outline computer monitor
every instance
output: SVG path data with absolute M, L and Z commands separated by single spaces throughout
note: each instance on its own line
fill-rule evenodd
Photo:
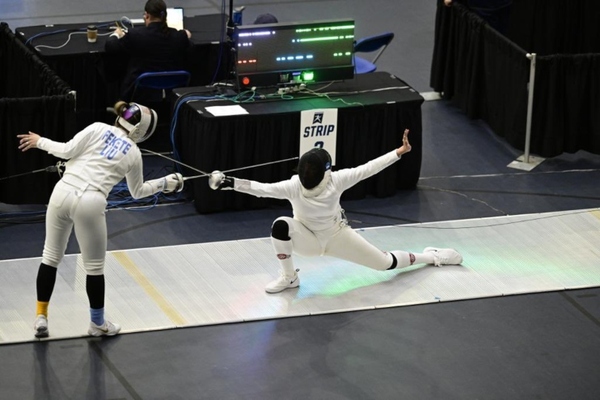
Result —
M 337 20 L 265 24 L 259 25 L 243 25 L 235 27 L 234 40 L 236 50 L 235 71 L 238 84 L 241 88 L 256 87 L 281 86 L 305 83 L 314 83 L 350 79 L 354 77 L 353 57 L 354 31 L 354 20 L 341 19 Z

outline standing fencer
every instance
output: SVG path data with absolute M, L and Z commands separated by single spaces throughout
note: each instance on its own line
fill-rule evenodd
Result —
M 275 220 L 271 229 L 271 240 L 280 265 L 280 277 L 266 286 L 266 292 L 275 293 L 299 286 L 299 278 L 292 260 L 292 253 L 307 256 L 329 256 L 342 259 L 380 271 L 406 267 L 416 264 L 455 265 L 462 263 L 462 257 L 455 249 L 425 248 L 422 253 L 413 253 L 397 250 L 386 252 L 380 250 L 370 243 L 349 226 L 340 203 L 342 193 L 359 182 L 376 174 L 400 159 L 401 156 L 411 150 L 407 128 L 404 132 L 402 146 L 360 166 L 331 172 L 331 157 L 326 150 L 319 148 L 312 149 L 301 156 L 298 165 L 298 174 L 287 180 L 274 183 L 264 183 L 225 176 L 221 171 L 214 171 L 209 178 L 209 185 L 214 189 L 231 189 L 256 196 L 288 200 L 292 205 L 293 217 L 280 217 Z
M 105 213 L 108 195 L 114 186 L 125 177 L 131 195 L 135 198 L 142 198 L 159 192 L 170 193 L 184 189 L 182 174 L 175 173 L 154 180 L 144 181 L 142 156 L 137 144 L 149 138 L 156 128 L 157 116 L 154 110 L 136 103 L 128 104 L 122 101 L 115 104 L 116 121 L 113 126 L 99 122 L 91 124 L 65 143 L 56 142 L 33 133 L 17 135 L 20 140 L 19 149 L 23 151 L 38 148 L 67 161 L 64 173 L 52 192 L 46 212 L 46 234 L 41 263 L 36 280 L 37 300 L 37 316 L 34 324 L 35 336 L 39 338 L 48 337 L 48 306 L 55 285 L 57 268 L 63 257 L 73 228 L 79 245 L 86 274 L 86 290 L 90 307 L 91 320 L 88 332 L 91 336 L 114 335 L 120 331 L 120 326 L 104 319 L 105 283 L 104 268 L 107 245 L 107 231 Z

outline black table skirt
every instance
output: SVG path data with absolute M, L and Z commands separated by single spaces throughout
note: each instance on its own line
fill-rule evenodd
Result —
M 369 195 L 380 197 L 392 196 L 398 189 L 413 189 L 419 179 L 422 150 L 421 96 L 401 80 L 383 71 L 371 74 L 357 75 L 353 80 L 337 83 L 329 87 L 327 91 L 341 93 L 330 98 L 342 98 L 348 102 L 358 102 L 363 105 L 351 105 L 312 96 L 292 100 L 260 101 L 242 105 L 250 114 L 240 116 L 214 117 L 205 111 L 205 107 L 217 104 L 203 101 L 187 103 L 180 107 L 175 135 L 176 150 L 182 162 L 203 171 L 228 170 L 281 160 L 299 156 L 299 146 L 300 110 L 338 107 L 338 122 L 337 163 L 333 170 L 360 165 L 401 145 L 404 128 L 410 129 L 410 139 L 413 149 L 397 163 L 345 192 L 343 199 L 359 199 Z M 272 204 L 284 204 L 277 200 L 259 198 L 230 191 L 213 191 L 208 186 L 206 177 L 187 181 L 188 190 L 192 191 L 198 213 L 262 208 Z M 231 172 L 232 176 L 267 182 L 274 182 L 289 178 L 294 172 L 297 160 Z M 206 88 L 189 88 L 178 93 L 184 98 L 198 93 L 208 95 Z M 197 175 L 198 172 L 183 168 L 184 176 Z M 374 92 L 368 91 L 383 88 L 399 88 Z

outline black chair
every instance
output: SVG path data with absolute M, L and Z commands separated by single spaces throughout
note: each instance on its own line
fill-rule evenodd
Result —
M 355 74 L 361 74 L 375 72 L 377 69 L 376 62 L 381 55 L 393 39 L 394 37 L 394 33 L 389 32 L 381 34 L 367 37 L 355 41 L 354 48 L 354 58 Z M 374 56 L 370 60 L 356 55 L 358 53 L 373 53 L 376 52 Z

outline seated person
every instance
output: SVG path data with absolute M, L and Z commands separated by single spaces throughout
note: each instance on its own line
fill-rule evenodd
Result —
M 184 30 L 178 30 L 167 27 L 167 6 L 163 0 L 147 0 L 143 17 L 145 26 L 133 28 L 126 31 L 118 27 L 105 43 L 105 49 L 107 53 L 121 54 L 129 58 L 126 73 L 122 83 L 120 98 L 131 100 L 136 78 L 144 72 L 164 71 L 185 69 L 187 56 L 190 45 L 191 32 Z
M 260 14 L 255 20 L 252 24 L 263 24 L 278 23 L 278 19 L 273 15 L 268 13 L 263 13 L 265 14 Z

